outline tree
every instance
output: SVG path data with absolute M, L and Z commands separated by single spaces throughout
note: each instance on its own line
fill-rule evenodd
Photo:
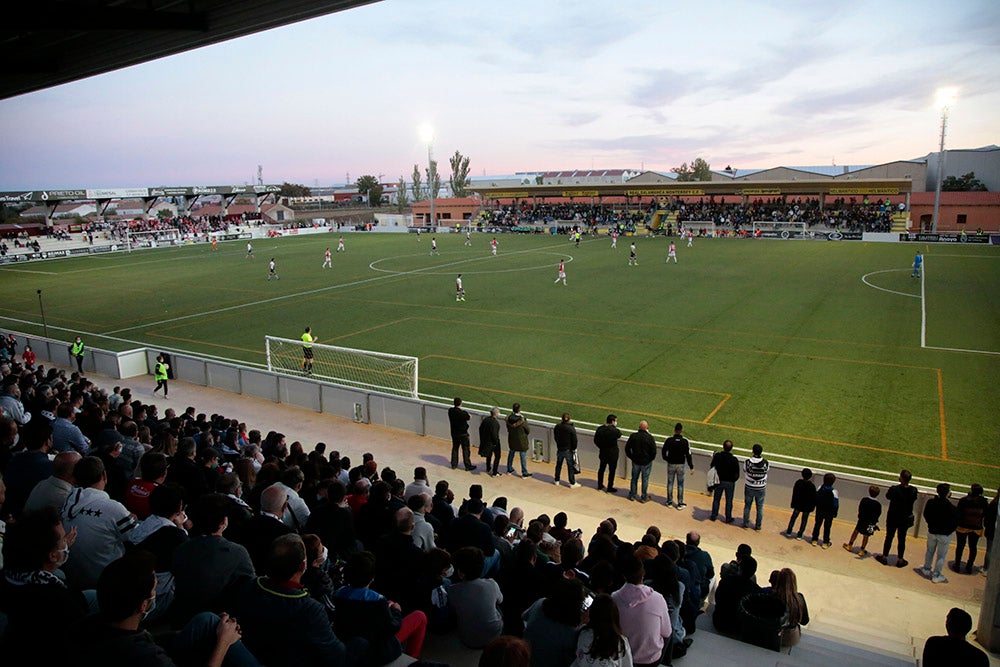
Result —
M 960 177 L 949 176 L 943 179 L 941 189 L 944 191 L 987 191 L 987 187 L 979 180 L 975 176 L 975 172 L 970 172 Z
M 411 190 L 414 202 L 418 202 L 423 200 L 422 179 L 419 165 L 414 164 L 413 171 L 411 177 Z
M 279 194 L 284 197 L 306 197 L 311 196 L 311 189 L 301 184 L 294 184 L 286 182 L 283 182 Z
M 400 213 L 402 213 L 409 204 L 404 178 L 400 175 L 397 185 L 397 206 Z
M 712 177 L 709 163 L 702 158 L 698 157 L 689 167 L 686 162 L 679 166 L 670 170 L 677 174 L 677 181 L 710 181 Z
M 172 215 L 169 209 L 161 208 L 156 213 L 157 218 L 161 220 L 170 218 Z
M 428 197 L 436 199 L 440 193 L 441 185 L 441 179 L 437 167 L 438 165 L 436 160 L 430 160 L 429 167 L 425 170 L 428 194 Z
M 468 177 L 469 171 L 470 158 L 462 156 L 458 150 L 449 160 L 451 166 L 452 174 L 450 179 L 451 189 L 454 197 L 463 197 L 467 196 L 467 189 L 471 182 Z
M 357 179 L 356 184 L 359 193 L 365 196 L 369 206 L 380 206 L 383 189 L 377 178 L 372 175 L 363 175 Z

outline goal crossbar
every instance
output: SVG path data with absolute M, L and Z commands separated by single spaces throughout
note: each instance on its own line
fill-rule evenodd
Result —
M 414 357 L 317 343 L 265 335 L 267 366 L 269 371 L 316 378 L 340 385 L 414 397 L 418 397 L 418 358 Z

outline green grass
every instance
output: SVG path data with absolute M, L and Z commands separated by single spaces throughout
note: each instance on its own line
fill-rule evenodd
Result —
M 500 256 L 490 258 L 487 235 L 475 235 L 473 248 L 463 247 L 464 235 L 439 234 L 440 256 L 430 257 L 428 237 L 349 234 L 346 253 L 334 254 L 334 270 L 321 270 L 323 248 L 336 242 L 332 235 L 255 241 L 256 260 L 244 260 L 245 243 L 161 249 L 124 255 L 68 259 L 1 268 L 4 295 L 0 315 L 38 323 L 37 289 L 43 289 L 48 327 L 64 327 L 53 336 L 67 339 L 78 330 L 93 346 L 127 350 L 136 342 L 263 364 L 265 334 L 296 339 L 309 324 L 320 342 L 420 357 L 421 392 L 505 407 L 518 400 L 530 412 L 556 415 L 568 410 L 579 421 L 600 422 L 612 411 L 628 429 L 645 417 L 654 432 L 668 433 L 679 419 L 693 439 L 717 443 L 729 437 L 742 449 L 760 441 L 769 453 L 890 471 L 909 466 L 917 476 L 993 486 L 1000 484 L 1000 466 L 996 461 L 996 406 L 1000 397 L 1000 250 L 981 246 L 926 246 L 926 345 L 921 348 L 921 282 L 909 276 L 914 246 L 896 244 L 697 239 L 693 248 L 678 244 L 679 264 L 664 265 L 667 240 L 638 238 L 639 267 L 627 267 L 628 238 L 613 252 L 608 239 L 585 240 L 578 249 L 562 237 L 500 235 Z M 567 259 L 568 287 L 553 284 L 559 259 Z M 468 301 L 454 301 L 454 277 L 462 272 Z M 281 281 L 265 281 L 267 258 L 276 257 Z M 40 332 L 40 326 L 0 321 L 23 331 Z M 930 347 L 985 351 L 991 354 L 934 349 Z

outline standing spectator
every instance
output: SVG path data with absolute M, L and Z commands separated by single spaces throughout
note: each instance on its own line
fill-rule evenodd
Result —
M 459 448 L 461 450 L 464 466 L 467 471 L 476 469 L 470 459 L 470 449 L 469 426 L 470 416 L 468 412 L 462 408 L 462 398 L 454 397 L 453 407 L 448 410 L 448 416 L 452 441 L 451 468 L 456 469 L 458 465 Z
M 984 535 L 986 539 L 986 543 L 984 563 L 980 573 L 983 577 L 987 575 L 991 551 L 994 538 L 998 515 L 998 501 L 1000 501 L 1000 490 L 998 490 L 994 498 L 989 504 L 987 512 L 984 518 Z
M 932 636 L 926 640 L 923 650 L 921 663 L 922 667 L 951 667 L 956 664 L 965 667 L 988 667 L 990 663 L 988 656 L 982 651 L 967 641 L 966 636 L 972 629 L 973 625 L 971 616 L 965 611 L 959 608 L 952 608 L 949 612 L 946 619 L 947 636 Z
M 977 483 L 973 483 L 970 489 L 970 493 L 958 501 L 957 507 L 958 515 L 958 526 L 956 530 L 956 552 L 954 566 L 956 572 L 962 572 L 962 554 L 967 542 L 969 549 L 968 559 L 964 569 L 964 574 L 972 574 L 977 554 L 977 547 L 979 539 L 984 533 L 984 520 L 990 504 L 983 495 L 983 487 Z
M 947 579 L 942 574 L 949 548 L 951 537 L 958 524 L 958 513 L 954 505 L 950 502 L 951 488 L 948 483 L 939 483 L 937 487 L 937 495 L 925 503 L 923 515 L 927 528 L 927 544 L 924 565 L 920 570 L 921 575 L 930 578 L 935 583 L 947 583 Z
M 859 503 L 857 521 L 849 542 L 843 544 L 843 548 L 849 552 L 853 552 L 853 546 L 858 534 L 862 535 L 862 543 L 858 553 L 859 557 L 867 556 L 867 546 L 870 538 L 878 528 L 877 524 L 881 515 L 882 507 L 877 499 L 880 493 L 879 487 L 870 484 L 868 491 L 868 497 L 862 499 Z
M 910 470 L 904 469 L 899 474 L 899 484 L 893 486 L 888 490 L 886 497 L 889 502 L 886 514 L 886 534 L 882 553 L 875 556 L 876 560 L 884 565 L 889 565 L 888 556 L 894 537 L 898 537 L 896 567 L 901 568 L 909 564 L 904 558 L 907 531 L 915 524 L 913 508 L 918 496 L 917 490 L 909 484 L 912 476 Z
M 608 478 L 606 492 L 615 494 L 617 490 L 614 486 L 615 475 L 620 452 L 618 442 L 622 434 L 617 427 L 617 417 L 613 414 L 609 414 L 604 425 L 598 427 L 593 436 L 595 444 L 599 450 L 599 465 L 597 490 L 605 491 L 604 480 L 605 471 L 607 470 Z
M 765 499 L 769 462 L 761 456 L 763 450 L 761 444 L 754 444 L 752 448 L 752 456 L 744 461 L 744 476 L 745 486 L 744 499 L 743 528 L 748 528 L 752 503 L 756 505 L 756 522 L 753 529 L 760 532 L 763 516 L 763 504 Z
M 653 461 L 656 455 L 656 445 L 653 437 L 648 430 L 648 423 L 643 419 L 639 424 L 638 430 L 629 436 L 625 448 L 626 457 L 632 462 L 630 489 L 628 499 L 632 501 L 636 500 L 637 488 L 637 483 L 641 474 L 642 481 L 641 496 L 637 499 L 643 503 L 648 502 L 648 485 Z
M 557 459 L 554 477 L 554 484 L 558 486 L 560 474 L 564 461 L 566 465 L 568 481 L 571 488 L 577 488 L 583 485 L 576 482 L 574 466 L 575 466 L 574 458 L 576 454 L 578 443 L 577 433 L 568 413 L 563 413 L 559 424 L 554 427 L 553 434 L 557 449 Z
M 712 507 L 710 518 L 713 522 L 718 518 L 720 502 L 724 493 L 726 498 L 725 513 L 725 520 L 727 524 L 733 522 L 732 512 L 735 484 L 739 479 L 740 469 L 739 460 L 731 453 L 734 446 L 733 441 L 726 439 L 723 444 L 723 450 L 714 454 L 709 467 L 715 468 L 719 478 L 719 484 L 714 488 Z
M 488 415 L 483 417 L 479 427 L 479 435 L 480 439 L 479 454 L 486 459 L 486 472 L 494 477 L 499 475 L 498 468 L 500 460 L 500 453 L 501 447 L 499 435 L 500 431 L 500 424 L 498 418 L 500 411 L 498 407 L 493 407 Z
M 135 517 L 120 503 L 110 498 L 104 490 L 107 484 L 107 476 L 104 464 L 99 458 L 89 456 L 81 459 L 74 467 L 74 476 L 77 486 L 69 495 L 62 509 L 63 526 L 71 532 L 75 529 L 77 533 L 72 552 L 63 568 L 71 584 L 78 589 L 95 588 L 103 568 L 125 554 L 125 538 L 136 525 Z
M 796 538 L 801 540 L 810 514 L 816 507 L 816 487 L 812 480 L 813 474 L 810 468 L 802 468 L 801 479 L 797 480 L 793 488 L 791 502 L 791 507 L 793 511 L 784 535 L 791 537 L 795 521 L 801 514 L 801 519 Z
M 663 442 L 662 457 L 667 464 L 667 495 L 666 506 L 674 507 L 673 492 L 675 481 L 677 485 L 677 501 L 676 508 L 680 510 L 685 508 L 684 497 L 685 475 L 684 467 L 686 463 L 692 472 L 694 468 L 689 441 L 682 434 L 683 427 L 681 423 L 677 423 L 674 428 L 674 433 Z
M 668 606 L 662 595 L 643 583 L 645 578 L 643 563 L 633 556 L 628 556 L 622 559 L 621 567 L 626 583 L 611 596 L 619 611 L 622 632 L 626 637 L 632 653 L 633 664 L 637 667 L 645 665 L 655 666 L 665 660 L 670 663 L 670 639 L 672 631 Z
M 512 407 L 512 413 L 507 417 L 506 422 L 508 434 L 508 445 L 509 449 L 507 463 L 507 474 L 514 474 L 513 462 L 515 452 L 519 453 L 522 478 L 532 477 L 532 473 L 527 471 L 527 453 L 529 446 L 528 436 L 530 432 L 529 426 L 520 412 L 520 403 L 514 403 Z
M 831 546 L 830 533 L 833 519 L 837 517 L 839 510 L 839 497 L 834 485 L 836 478 L 835 473 L 829 472 L 824 475 L 822 487 L 816 492 L 816 514 L 811 543 L 814 547 L 818 545 L 820 529 L 822 526 L 823 536 L 822 548 L 827 549 Z
M 576 658 L 571 667 L 632 667 L 633 663 L 630 645 L 628 639 L 622 632 L 618 608 L 611 596 L 606 594 L 601 594 L 596 597 L 590 607 L 588 621 L 578 634 Z

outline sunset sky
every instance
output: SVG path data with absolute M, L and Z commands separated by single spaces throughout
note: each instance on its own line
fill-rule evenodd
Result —
M 266 183 L 338 184 L 369 173 L 385 180 L 409 179 L 415 162 L 425 166 L 428 152 L 418 129 L 426 123 L 434 128 L 433 150 L 444 175 L 451 173 L 446 159 L 457 150 L 470 158 L 473 175 L 564 169 L 620 168 L 664 170 L 703 156 L 713 167 L 762 168 L 780 165 L 874 164 L 922 156 L 937 149 L 941 116 L 933 101 L 940 86 L 957 86 L 959 98 L 950 111 L 947 144 L 951 148 L 973 148 L 1000 142 L 1000 2 L 854 1 L 837 2 L 788 1 L 683 3 L 656 0 L 590 1 L 385 0 L 373 4 L 0 102 L 0 189 L 242 184 L 254 180 L 259 163 Z

